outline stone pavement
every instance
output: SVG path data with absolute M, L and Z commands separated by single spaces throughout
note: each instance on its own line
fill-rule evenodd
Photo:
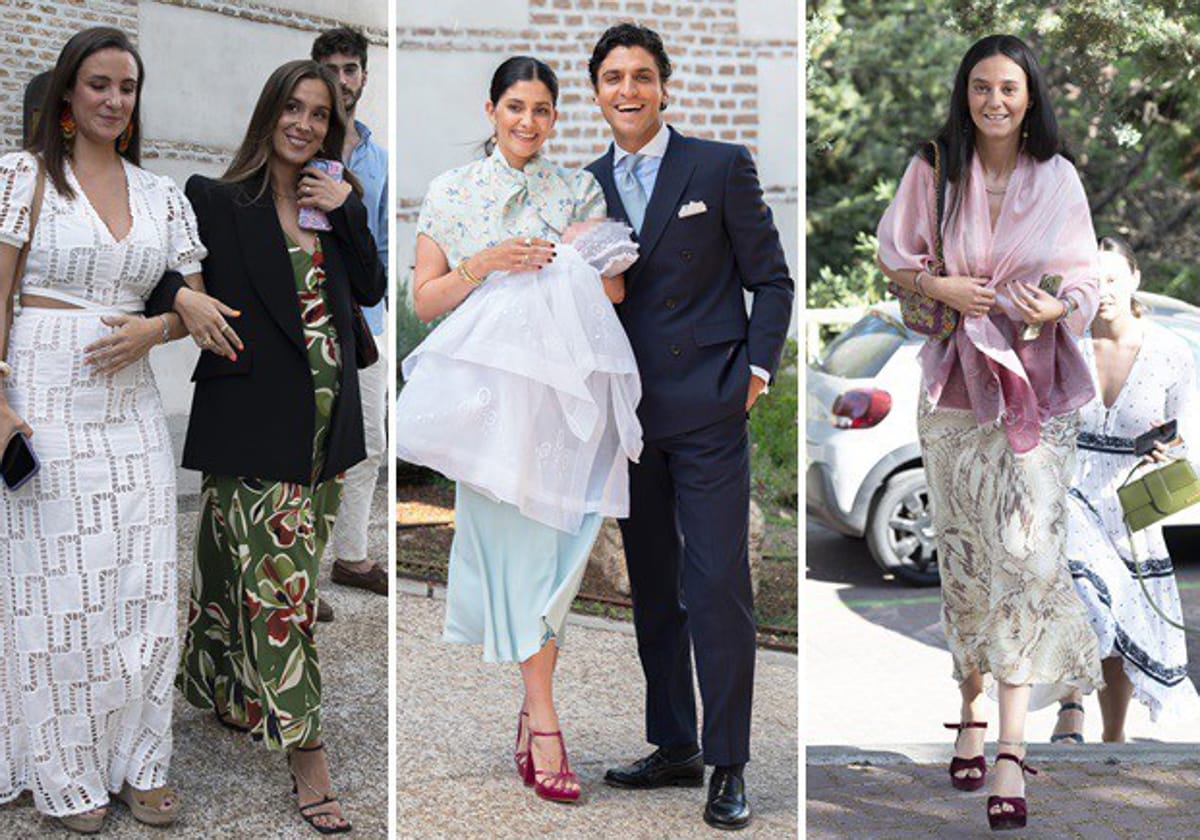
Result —
M 336 610 L 336 621 L 316 626 L 322 668 L 324 733 L 335 787 L 355 828 L 352 838 L 387 838 L 388 782 L 387 600 L 379 595 L 331 584 L 327 577 L 332 558 L 323 561 L 319 588 Z M 174 827 L 154 829 L 137 823 L 122 803 L 113 805 L 101 837 L 170 840 L 177 838 L 312 838 L 317 836 L 298 816 L 284 757 L 220 726 L 211 717 L 184 703 L 176 691 L 173 756 L 170 781 L 181 797 L 183 813 Z M 39 815 L 27 796 L 0 808 L 0 838 L 78 837 Z M 185 622 L 198 496 L 180 496 L 179 530 L 180 626 Z M 386 490 L 386 475 L 382 475 L 372 504 L 370 556 L 386 561 L 389 505 Z
M 1030 761 L 1040 774 L 1026 779 L 1031 814 L 1029 827 L 1016 837 L 1091 840 L 1190 840 L 1200 837 L 1200 754 L 1193 745 L 1126 744 L 1116 745 L 1087 744 L 1080 747 L 1031 745 Z M 809 749 L 807 772 L 807 840 L 943 838 L 952 839 L 995 837 L 986 822 L 986 792 L 962 793 L 950 787 L 946 766 L 953 751 L 944 747 L 898 747 L 885 750 L 857 750 L 832 747 Z M 988 756 L 994 756 L 995 746 L 989 743 Z
M 436 589 L 430 598 L 424 585 L 403 582 L 398 605 L 398 807 L 397 838 L 524 838 L 537 836 L 605 838 L 674 838 L 716 836 L 720 833 L 701 822 L 705 789 L 626 791 L 608 787 L 601 782 L 606 767 L 648 753 L 643 737 L 643 679 L 630 626 L 626 624 L 572 615 L 557 673 L 556 698 L 573 769 L 580 774 L 585 800 L 579 805 L 559 805 L 541 801 L 517 779 L 511 756 L 520 697 L 520 677 L 516 665 L 483 663 L 479 647 L 440 642 L 444 603 Z M 740 838 L 791 838 L 797 836 L 797 660 L 794 655 L 760 650 L 757 659 L 752 738 L 753 762 L 747 767 L 746 778 L 756 820 L 751 828 L 736 835 Z

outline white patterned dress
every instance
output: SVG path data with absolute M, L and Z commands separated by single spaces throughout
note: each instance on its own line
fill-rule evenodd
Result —
M 68 164 L 66 175 L 76 197 L 60 195 L 49 177 L 22 284 L 23 291 L 77 304 L 77 309 L 24 308 L 13 321 L 7 354 L 14 373 L 4 384 L 10 405 L 35 431 L 31 443 L 42 465 L 36 476 L 14 494 L 0 488 L 0 803 L 31 789 L 38 810 L 53 817 L 81 813 L 103 805 L 125 782 L 142 791 L 165 784 L 171 749 L 172 683 L 177 663 L 176 512 L 174 459 L 160 397 L 146 357 L 112 375 L 98 374 L 83 362 L 83 348 L 113 330 L 100 321 L 105 314 L 138 312 L 165 269 L 197 274 L 204 253 L 189 203 L 170 180 L 124 163 L 133 227 L 118 242 L 87 200 Z M 36 180 L 36 163 L 28 153 L 0 156 L 0 241 L 20 248 L 28 238 L 28 213 Z
M 1076 474 L 1069 496 L 1067 553 L 1071 574 L 1098 638 L 1102 657 L 1120 656 L 1134 690 L 1134 697 L 1148 707 L 1152 721 L 1162 715 L 1176 719 L 1200 716 L 1200 699 L 1187 673 L 1187 650 L 1184 632 L 1169 625 L 1155 612 L 1139 585 L 1117 492 L 1138 460 L 1132 453 L 1132 439 L 1159 423 L 1175 419 L 1185 446 L 1200 431 L 1192 420 L 1194 379 L 1193 357 L 1185 340 L 1150 321 L 1145 328 L 1145 338 L 1126 379 L 1111 408 L 1104 407 L 1097 379 L 1095 398 L 1081 410 Z M 1181 604 L 1173 566 L 1159 525 L 1134 534 L 1137 558 L 1151 598 L 1176 622 L 1181 621 Z M 1084 342 L 1085 356 L 1095 378 L 1095 355 L 1090 342 Z

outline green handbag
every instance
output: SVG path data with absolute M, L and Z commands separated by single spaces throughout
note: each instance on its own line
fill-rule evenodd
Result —
M 1170 625 L 1188 632 L 1197 633 L 1166 615 L 1150 595 L 1143 576 L 1142 567 L 1137 558 L 1133 534 L 1200 501 L 1200 482 L 1188 460 L 1177 459 L 1134 480 L 1133 476 L 1143 464 L 1136 465 L 1117 492 L 1124 516 L 1134 568 L 1144 594 L 1157 614 Z
M 1152 471 L 1133 481 L 1133 471 L 1124 485 L 1118 489 L 1118 495 L 1129 531 L 1137 532 L 1200 501 L 1200 481 L 1187 460 L 1179 459 Z

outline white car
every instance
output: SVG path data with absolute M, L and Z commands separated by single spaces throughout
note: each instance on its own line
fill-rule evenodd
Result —
M 883 570 L 908 583 L 927 585 L 939 582 L 935 538 L 916 428 L 920 370 L 917 354 L 924 338 L 904 327 L 895 300 L 876 305 L 831 343 L 808 370 L 806 412 L 806 513 L 847 536 L 866 539 L 872 557 Z M 1185 338 L 1192 350 L 1200 373 L 1200 308 L 1160 294 L 1139 293 L 1136 298 L 1151 311 L 1149 317 Z M 1170 526 L 1200 524 L 1200 505 L 1169 519 Z

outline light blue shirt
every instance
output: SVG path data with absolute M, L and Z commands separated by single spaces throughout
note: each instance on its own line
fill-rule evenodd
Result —
M 388 197 L 388 159 L 386 150 L 372 141 L 370 128 L 355 119 L 355 127 L 360 137 L 359 143 L 355 146 L 346 165 L 362 184 L 364 191 L 362 199 L 367 211 L 368 225 L 375 240 L 380 259 L 386 272 L 388 268 L 388 222 L 389 218 Z M 377 336 L 384 333 L 386 298 L 375 305 L 363 308 L 364 316 L 373 334 Z

